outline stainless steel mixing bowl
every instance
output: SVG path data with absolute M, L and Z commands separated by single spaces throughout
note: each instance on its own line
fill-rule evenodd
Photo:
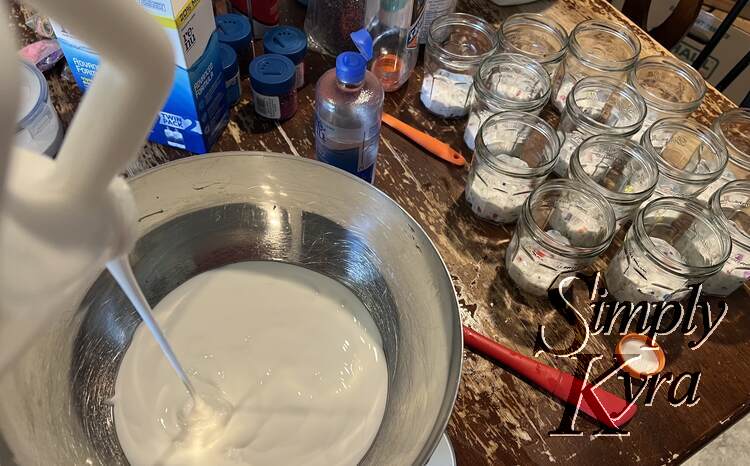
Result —
M 370 185 L 329 166 L 300 158 L 254 153 L 234 153 L 190 158 L 162 166 L 131 180 L 140 212 L 139 239 L 130 262 L 149 301 L 154 304 L 191 276 L 231 263 L 250 260 L 273 260 L 297 264 L 325 274 L 348 286 L 369 309 L 382 335 L 389 376 L 388 401 L 380 431 L 362 463 L 376 465 L 425 464 L 437 444 L 449 418 L 459 384 L 462 350 L 462 336 L 458 307 L 451 280 L 438 253 L 420 226 L 395 203 Z M 90 289 L 79 309 L 63 312 L 61 317 L 0 383 L 0 460 L 0 464 L 127 464 L 117 439 L 110 400 L 120 362 L 140 319 L 108 273 L 103 273 Z

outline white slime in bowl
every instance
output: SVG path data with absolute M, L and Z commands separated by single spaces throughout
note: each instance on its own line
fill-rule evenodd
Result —
M 117 377 L 114 402 L 114 420 L 121 447 L 132 464 L 211 465 L 273 464 L 350 465 L 358 463 L 372 443 L 382 421 L 387 395 L 387 370 L 379 333 L 367 310 L 352 292 L 332 279 L 298 266 L 272 262 L 243 262 L 202 273 L 170 292 L 155 308 L 153 313 L 200 394 L 195 404 L 145 325 L 138 328 L 124 357 Z

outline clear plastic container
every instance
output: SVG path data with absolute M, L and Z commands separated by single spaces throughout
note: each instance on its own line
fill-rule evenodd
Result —
M 699 283 L 720 270 L 730 254 L 731 240 L 726 230 L 706 207 L 695 201 L 684 198 L 666 197 L 651 201 L 638 212 L 620 250 L 611 261 L 605 275 L 608 290 L 618 301 L 645 302 L 680 300 L 690 292 L 688 286 Z
M 674 196 L 683 197 L 696 197 L 712 183 L 720 177 L 726 167 L 728 156 L 724 145 L 716 134 L 708 128 L 692 120 L 675 118 L 658 120 L 642 136 L 641 145 L 650 153 L 657 163 L 660 173 L 654 197 Z
M 638 39 L 626 25 L 600 20 L 589 20 L 579 23 L 571 32 L 568 48 L 568 52 L 558 68 L 553 79 L 552 102 L 561 113 L 564 109 L 568 95 L 576 83 L 586 76 L 605 75 L 620 80 L 625 80 L 630 70 L 634 65 L 639 55 L 641 47 Z
M 567 102 L 558 127 L 565 137 L 555 172 L 561 176 L 566 176 L 571 155 L 584 140 L 594 135 L 606 134 L 617 136 L 630 137 L 639 130 L 646 114 L 646 104 L 636 90 L 624 82 L 613 78 L 601 76 L 591 76 L 580 80 L 568 95 Z
M 47 82 L 43 74 L 31 64 L 21 61 L 20 65 L 21 69 L 20 75 L 21 87 L 16 129 L 14 144 L 32 151 L 52 156 L 56 155 L 62 143 L 64 132 L 57 113 L 50 100 Z
M 369 182 L 374 180 L 384 97 L 384 91 L 377 77 L 366 69 L 368 59 L 372 56 L 372 43 L 366 31 L 362 30 L 351 35 L 361 53 L 347 52 L 340 54 L 336 61 L 336 67 L 324 73 L 316 84 L 315 113 L 315 147 L 317 159 L 347 171 Z
M 610 244 L 615 232 L 615 217 L 611 206 L 602 196 L 579 182 L 567 179 L 558 179 L 545 182 L 532 192 L 523 205 L 514 236 L 506 252 L 505 263 L 508 274 L 518 288 L 533 295 L 544 296 L 559 279 L 583 269 L 593 262 Z
M 424 61 L 424 76 L 421 89 L 420 98 L 425 107 L 433 113 L 442 117 L 462 117 L 468 113 L 469 97 L 475 74 L 481 61 L 492 54 L 497 49 L 497 40 L 491 25 L 482 19 L 468 14 L 454 13 L 436 19 L 430 27 Z
M 380 81 L 385 91 L 389 92 L 397 90 L 407 81 L 414 69 L 417 60 L 419 48 L 419 33 L 423 23 L 426 0 L 381 0 L 376 19 L 367 26 L 374 42 L 374 49 L 373 58 L 370 69 Z
M 618 228 L 627 224 L 641 204 L 650 197 L 654 190 L 658 179 L 658 169 L 656 163 L 647 151 L 628 138 L 605 135 L 598 135 L 585 140 L 572 155 L 568 174 L 570 178 L 578 181 L 599 192 L 613 207 Z
M 510 53 L 499 53 L 486 58 L 482 62 L 475 76 L 472 88 L 471 102 L 469 119 L 464 134 L 464 140 L 468 147 L 473 150 L 476 135 L 484 121 L 493 114 L 503 111 L 520 111 L 538 114 L 549 99 L 551 89 L 549 76 L 544 68 L 537 62 L 523 55 Z
M 729 161 L 732 165 L 726 167 L 720 178 L 713 182 L 700 194 L 699 199 L 707 202 L 714 192 L 730 181 L 737 179 L 736 171 L 744 178 L 750 177 L 750 109 L 744 108 L 738 108 L 727 111 L 715 119 L 712 125 L 712 129 L 724 144 L 727 150 Z
M 552 77 L 565 55 L 569 40 L 567 32 L 559 23 L 544 15 L 532 13 L 519 13 L 508 17 L 501 25 L 498 35 L 501 48 L 507 52 L 520 53 L 538 61 L 548 72 Z
M 517 221 L 523 203 L 533 190 L 544 181 L 551 172 L 556 162 L 560 145 L 558 136 L 550 125 L 536 115 L 520 112 L 502 112 L 491 117 L 483 124 L 476 139 L 476 147 L 469 172 L 465 193 L 465 197 L 473 212 L 481 218 L 496 223 L 508 223 Z
M 645 100 L 647 107 L 647 114 L 640 131 L 633 136 L 634 140 L 638 141 L 643 133 L 656 121 L 664 118 L 675 117 L 687 118 L 693 111 L 699 107 L 706 92 L 706 85 L 701 75 L 689 65 L 677 59 L 661 56 L 651 56 L 639 60 L 629 74 L 628 81 L 639 93 Z
M 731 253 L 721 270 L 704 282 L 703 289 L 704 293 L 725 297 L 741 287 L 750 277 L 750 181 L 744 180 L 730 182 L 715 193 L 709 203 L 709 207 L 719 222 L 728 232 L 732 241 Z

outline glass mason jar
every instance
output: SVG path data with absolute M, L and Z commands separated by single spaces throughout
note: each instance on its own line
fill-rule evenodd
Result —
M 701 75 L 689 65 L 677 59 L 661 56 L 650 56 L 637 61 L 628 78 L 629 84 L 634 87 L 645 100 L 647 108 L 647 113 L 641 130 L 633 136 L 634 140 L 638 141 L 643 133 L 656 121 L 664 118 L 673 117 L 687 118 L 693 111 L 699 107 L 706 92 L 706 85 Z
M 532 192 L 522 207 L 515 233 L 506 252 L 505 263 L 509 275 L 518 288 L 532 295 L 543 295 L 562 278 L 585 268 L 607 249 L 615 233 L 615 217 L 611 206 L 601 195 L 577 181 L 566 179 L 558 179 L 545 182 Z
M 508 223 L 517 221 L 523 203 L 533 190 L 544 181 L 551 172 L 556 162 L 560 145 L 556 132 L 547 122 L 535 115 L 522 112 L 509 111 L 495 114 L 484 122 L 476 139 L 476 146 L 470 168 L 465 193 L 465 197 L 473 212 L 481 218 L 496 223 Z
M 599 192 L 613 206 L 618 229 L 630 221 L 634 213 L 644 201 L 648 199 L 655 189 L 658 178 L 658 167 L 649 153 L 639 145 L 627 138 L 607 135 L 598 135 L 585 140 L 574 153 L 571 160 L 568 174 L 570 178 L 578 181 Z
M 568 94 L 576 83 L 586 76 L 599 75 L 605 75 L 620 80 L 625 80 L 628 73 L 635 63 L 639 55 L 641 47 L 638 39 L 627 26 L 603 20 L 588 20 L 580 23 L 571 31 L 567 54 L 557 69 L 553 79 L 552 101 L 558 111 L 562 112 L 566 103 Z
M 659 168 L 659 179 L 654 196 L 659 197 L 669 196 L 688 197 L 696 197 L 712 183 L 720 177 L 727 164 L 727 151 L 718 136 L 710 129 L 692 120 L 675 118 L 658 120 L 642 135 L 641 144 L 653 157 Z
M 569 39 L 566 30 L 557 22 L 544 15 L 532 13 L 521 13 L 510 16 L 502 23 L 498 35 L 501 48 L 507 52 L 520 53 L 538 61 L 552 77 L 565 55 Z
M 744 284 L 750 277 L 750 181 L 742 180 L 730 182 L 716 192 L 712 197 L 709 203 L 710 210 L 727 231 L 732 241 L 731 253 L 721 270 L 704 282 L 703 289 L 705 293 L 724 297 L 729 295 Z
M 497 47 L 497 39 L 491 25 L 482 19 L 468 14 L 454 13 L 437 18 L 430 26 L 424 61 L 424 76 L 421 89 L 420 98 L 425 107 L 433 113 L 442 117 L 462 117 L 468 113 L 469 97 L 474 75 L 481 61 L 493 53 Z
M 719 179 L 710 184 L 701 194 L 698 198 L 707 202 L 711 195 L 728 182 L 737 179 L 736 171 L 744 178 L 750 177 L 750 109 L 744 108 L 736 108 L 722 114 L 713 121 L 712 129 L 726 147 L 731 168 L 727 166 Z
M 620 250 L 611 261 L 605 275 L 607 290 L 619 301 L 648 302 L 680 300 L 690 292 L 688 286 L 699 283 L 720 270 L 730 254 L 731 240 L 725 229 L 707 208 L 698 202 L 690 199 L 674 197 L 665 197 L 651 201 L 637 213 Z
M 594 135 L 606 134 L 626 137 L 630 137 L 638 131 L 646 114 L 646 104 L 636 90 L 623 81 L 603 76 L 591 76 L 580 80 L 568 95 L 567 102 L 557 129 L 564 133 L 565 139 L 555 171 L 560 176 L 566 176 L 571 155 L 584 140 Z
M 506 53 L 499 53 L 486 58 L 481 63 L 475 77 L 472 88 L 470 113 L 464 136 L 464 140 L 468 147 L 473 150 L 476 135 L 484 121 L 493 114 L 503 111 L 520 111 L 538 114 L 549 99 L 551 89 L 549 76 L 543 67 L 534 60 L 520 54 Z

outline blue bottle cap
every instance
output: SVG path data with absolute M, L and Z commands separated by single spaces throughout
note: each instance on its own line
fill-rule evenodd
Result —
M 226 44 L 220 42 L 219 46 L 222 63 L 224 80 L 232 79 L 237 73 L 239 69 L 238 58 L 236 53 L 233 48 Z
M 279 26 L 268 30 L 264 35 L 263 39 L 264 53 L 270 53 L 283 55 L 290 59 L 295 65 L 300 63 L 304 59 L 307 49 L 307 36 L 303 31 L 297 28 L 289 26 Z
M 373 42 L 371 36 L 365 28 L 352 33 L 351 37 L 359 52 L 344 52 L 338 55 L 336 61 L 336 76 L 339 81 L 346 84 L 358 84 L 364 80 L 366 71 L 367 63 L 372 57 L 372 52 Z
M 216 23 L 219 41 L 228 45 L 237 51 L 243 50 L 248 47 L 252 40 L 252 27 L 250 21 L 246 16 L 238 14 L 224 14 L 216 17 Z
M 272 96 L 287 94 L 293 90 L 295 86 L 295 66 L 291 60 L 283 55 L 273 54 L 266 54 L 252 60 L 249 67 L 252 88 L 260 94 Z

